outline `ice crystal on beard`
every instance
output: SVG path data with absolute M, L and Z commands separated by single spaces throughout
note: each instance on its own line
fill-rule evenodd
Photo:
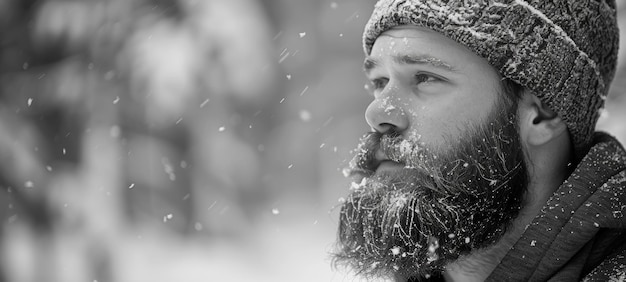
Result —
M 400 248 L 397 246 L 396 246 L 391 249 L 391 253 L 396 256 L 400 254 Z
M 352 182 L 350 185 L 350 189 L 353 190 L 355 190 L 361 188 L 361 185 L 357 184 L 356 182 Z
M 437 253 L 437 249 L 439 248 L 439 242 L 437 238 L 431 236 L 429 240 L 430 241 L 428 246 L 427 257 L 427 262 L 430 263 L 431 263 L 439 259 L 439 257 Z
M 352 190 L 356 190 L 361 188 L 365 186 L 367 182 L 367 178 L 363 178 L 360 183 L 352 182 L 351 181 L 351 185 L 350 189 Z

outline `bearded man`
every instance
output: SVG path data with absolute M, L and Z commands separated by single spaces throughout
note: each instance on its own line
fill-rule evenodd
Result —
M 364 114 L 373 131 L 363 137 L 347 172 L 355 180 L 341 208 L 337 250 L 334 257 L 337 265 L 345 265 L 366 277 L 410 281 L 602 281 L 626 278 L 626 194 L 626 153 L 620 143 L 608 134 L 594 131 L 616 69 L 618 34 L 615 0 L 379 0 L 364 32 L 365 70 L 373 100 Z

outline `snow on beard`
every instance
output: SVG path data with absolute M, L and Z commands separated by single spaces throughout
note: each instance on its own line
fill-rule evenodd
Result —
M 357 179 L 363 179 L 359 184 L 353 183 L 350 194 L 341 207 L 338 237 L 338 251 L 335 255 L 335 262 L 339 265 L 346 265 L 361 274 L 368 276 L 394 276 L 427 275 L 442 271 L 445 265 L 474 249 L 488 246 L 494 243 L 502 236 L 510 222 L 517 216 L 528 181 L 516 120 L 516 105 L 506 105 L 503 97 L 484 124 L 472 127 L 445 150 L 428 149 L 414 140 L 408 140 L 395 133 L 383 135 L 375 132 L 369 133 L 362 138 L 348 173 Z M 403 169 L 376 174 L 374 154 L 380 148 L 390 160 L 406 165 Z

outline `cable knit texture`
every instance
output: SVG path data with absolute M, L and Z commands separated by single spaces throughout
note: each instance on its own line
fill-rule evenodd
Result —
M 532 91 L 564 120 L 567 125 L 576 151 L 581 155 L 589 149 L 594 130 L 616 69 L 619 34 L 616 19 L 615 0 L 404 0 L 379 0 L 363 34 L 364 52 L 369 55 L 375 40 L 383 32 L 397 25 L 415 25 L 429 28 L 439 32 L 460 43 L 484 58 L 504 76 L 524 86 Z

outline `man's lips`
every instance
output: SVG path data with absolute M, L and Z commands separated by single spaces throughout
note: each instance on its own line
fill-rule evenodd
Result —
M 380 161 L 376 169 L 376 172 L 390 171 L 405 167 L 401 164 L 390 160 L 384 160 Z
M 374 169 L 376 172 L 387 171 L 403 167 L 403 165 L 397 162 L 390 160 L 381 150 L 377 150 L 374 157 L 375 158 L 375 162 Z

